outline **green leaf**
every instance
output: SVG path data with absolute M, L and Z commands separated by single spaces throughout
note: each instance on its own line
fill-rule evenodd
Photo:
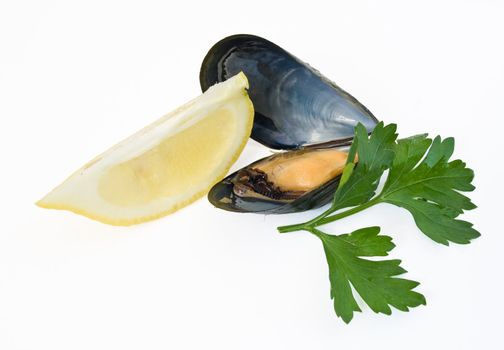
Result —
M 341 184 L 335 193 L 331 210 L 332 211 L 348 207 L 360 205 L 370 200 L 374 195 L 380 179 L 383 173 L 383 171 L 376 169 L 372 171 L 367 171 L 363 165 L 361 168 L 360 164 L 352 170 L 351 177 L 350 175 L 342 185 Z
M 366 208 L 366 203 L 373 199 L 367 206 L 382 202 L 393 204 L 409 211 L 421 231 L 436 242 L 447 245 L 451 242 L 465 244 L 481 235 L 467 222 L 456 218 L 465 211 L 476 208 L 469 198 L 461 193 L 474 190 L 472 183 L 474 172 L 466 167 L 465 163 L 459 160 L 450 161 L 454 148 L 454 138 L 447 138 L 443 140 L 438 136 L 432 141 L 426 134 L 418 135 L 396 141 L 396 126 L 393 124 L 385 126 L 380 122 L 369 137 L 363 125 L 358 125 L 355 132 L 355 141 L 352 146 L 353 152 L 357 153 L 359 160 L 357 165 L 352 169 L 348 169 L 352 163 L 348 164 L 343 175 L 343 180 L 336 191 L 329 214 L 343 208 L 354 207 L 354 213 Z M 382 192 L 375 197 L 377 187 L 386 168 L 390 170 Z M 339 216 L 335 215 L 328 218 L 322 218 L 326 224 Z
M 413 281 L 395 277 L 406 272 L 400 265 L 401 260 L 368 260 L 361 257 L 378 256 L 386 256 L 394 247 L 391 237 L 379 235 L 380 227 L 368 227 L 350 233 L 337 236 L 327 234 L 316 229 L 311 232 L 320 238 L 323 244 L 329 268 L 329 275 L 331 286 L 331 297 L 334 301 L 334 307 L 336 314 L 348 323 L 352 320 L 354 312 L 361 311 L 353 295 L 352 286 L 374 312 L 390 315 L 392 306 L 401 311 L 408 311 L 410 307 L 415 307 L 426 303 L 424 296 L 412 290 L 420 283 Z
M 455 218 L 464 211 L 476 208 L 469 198 L 459 192 L 462 191 L 471 191 L 475 188 L 471 183 L 474 176 L 473 171 L 466 167 L 465 163 L 459 160 L 449 161 L 454 149 L 454 141 L 452 137 L 443 140 L 438 136 L 433 141 L 423 136 L 400 140 L 397 145 L 395 158 L 382 192 L 379 196 L 382 201 L 405 208 L 412 214 L 419 229 L 435 241 L 446 245 L 450 242 L 465 244 L 481 235 L 467 222 Z
M 397 137 L 396 131 L 397 127 L 396 124 L 390 124 L 385 127 L 383 122 L 379 122 L 375 127 L 369 137 L 366 129 L 362 124 L 358 124 L 355 130 L 355 138 L 357 141 L 356 149 L 359 163 L 366 167 L 370 171 L 377 169 L 384 170 L 391 166 L 394 156 L 395 141 Z
M 395 124 L 384 126 L 383 122 L 379 122 L 368 139 L 367 129 L 362 124 L 358 124 L 355 130 L 355 140 L 352 144 L 348 159 L 353 160 L 356 152 L 358 157 L 358 164 L 348 163 L 343 174 L 338 188 L 334 195 L 332 211 L 343 208 L 358 205 L 366 202 L 374 196 L 377 187 L 380 179 L 384 171 L 391 166 L 394 156 L 395 141 L 397 137 Z
M 469 198 L 462 193 L 474 190 L 472 183 L 474 173 L 460 160 L 450 160 L 454 149 L 454 139 L 437 137 L 432 140 L 423 134 L 396 141 L 396 126 L 379 123 L 369 137 L 363 125 L 356 126 L 354 141 L 350 149 L 348 159 L 330 208 L 315 218 L 304 223 L 280 227 L 279 232 L 291 232 L 301 230 L 312 232 L 322 240 L 329 267 L 329 274 L 331 285 L 331 296 L 336 314 L 348 323 L 360 309 L 353 295 L 354 289 L 374 312 L 391 314 L 391 306 L 404 311 L 424 303 L 426 298 L 413 290 L 419 283 L 395 277 L 405 272 L 398 260 L 369 260 L 362 257 L 386 256 L 394 246 L 389 236 L 379 236 L 379 227 L 368 227 L 349 234 L 331 235 L 319 231 L 317 227 L 352 215 L 379 203 L 385 202 L 404 208 L 410 212 L 420 230 L 434 241 L 447 245 L 451 242 L 465 244 L 480 235 L 469 222 L 457 219 L 464 211 L 476 208 Z M 388 175 L 382 191 L 376 196 L 377 188 L 380 180 L 387 169 Z M 359 162 L 354 164 L 356 154 Z

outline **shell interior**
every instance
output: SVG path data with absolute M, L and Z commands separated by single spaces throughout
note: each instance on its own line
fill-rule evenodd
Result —
M 208 198 L 217 207 L 232 211 L 245 212 L 280 213 L 287 213 L 305 210 L 321 206 L 331 199 L 337 186 L 347 160 L 348 154 L 346 150 L 336 148 L 322 149 L 312 148 L 278 153 L 272 156 L 264 158 L 230 175 L 211 189 Z

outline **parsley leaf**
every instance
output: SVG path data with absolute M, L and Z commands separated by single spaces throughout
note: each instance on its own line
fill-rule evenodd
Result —
M 349 163 L 346 167 L 339 186 L 335 193 L 332 205 L 326 212 L 309 223 L 318 226 L 337 220 L 363 210 L 379 203 L 388 203 L 404 208 L 410 212 L 420 230 L 434 241 L 447 245 L 451 242 L 462 244 L 466 244 L 480 235 L 469 222 L 457 219 L 464 211 L 476 208 L 469 198 L 461 193 L 474 190 L 474 186 L 471 183 L 475 173 L 460 160 L 449 161 L 454 149 L 454 138 L 442 139 L 438 136 L 434 140 L 428 139 L 426 133 L 395 141 L 395 124 L 384 126 L 381 122 L 369 137 L 361 124 L 356 128 L 355 141 L 352 151 L 357 152 L 359 160 L 357 164 Z M 387 168 L 389 172 L 382 192 L 374 196 L 380 179 Z M 330 215 L 339 209 L 354 207 L 339 214 Z
M 391 313 L 390 305 L 402 311 L 425 303 L 424 297 L 413 290 L 419 283 L 395 277 L 405 272 L 400 266 L 400 260 L 368 260 L 362 258 L 368 256 L 385 256 L 394 246 L 389 236 L 379 236 L 379 227 L 370 227 L 355 231 L 350 234 L 330 235 L 320 231 L 317 227 L 352 215 L 380 203 L 389 203 L 408 210 L 423 233 L 436 242 L 447 245 L 451 242 L 465 244 L 480 235 L 469 222 L 458 219 L 459 214 L 477 207 L 462 193 L 474 190 L 472 183 L 474 173 L 460 160 L 450 160 L 454 149 L 454 139 L 437 137 L 432 140 L 425 134 L 397 140 L 396 125 L 379 123 L 369 137 L 363 125 L 356 126 L 354 141 L 350 149 L 348 159 L 330 207 L 320 215 L 304 223 L 278 227 L 280 233 L 304 230 L 312 233 L 322 240 L 328 263 L 331 286 L 331 295 L 336 313 L 346 322 L 350 322 L 355 311 L 361 311 L 352 293 L 352 286 L 373 311 L 387 314 Z M 379 182 L 387 169 L 388 173 L 382 192 L 376 194 Z
M 474 187 L 471 182 L 475 174 L 460 160 L 448 161 L 454 150 L 454 141 L 452 137 L 443 140 L 438 136 L 432 141 L 424 136 L 399 141 L 396 150 L 396 156 L 383 190 L 380 195 L 381 201 L 396 205 L 407 209 L 413 216 L 419 229 L 436 242 L 448 245 L 449 241 L 462 244 L 469 243 L 471 239 L 477 238 L 480 234 L 473 228 L 471 223 L 455 218 L 464 211 L 476 208 L 469 198 L 459 192 L 462 191 L 472 191 Z M 427 155 L 422 161 L 418 163 L 427 151 Z
M 362 257 L 373 256 L 386 256 L 390 250 L 394 248 L 391 237 L 385 236 L 379 236 L 380 227 L 366 227 L 350 233 L 336 236 L 327 234 L 315 229 L 311 231 L 320 238 L 323 244 L 329 268 L 329 274 L 331 285 L 331 297 L 334 301 L 334 307 L 336 314 L 348 324 L 352 319 L 355 311 L 361 311 L 352 293 L 352 286 L 374 312 L 390 315 L 391 311 L 390 305 L 402 311 L 408 311 L 408 308 L 426 304 L 424 296 L 418 292 L 412 291 L 420 283 L 405 279 L 393 277 L 407 272 L 400 266 L 401 260 L 383 260 L 379 261 L 363 259 Z
M 391 166 L 394 156 L 395 141 L 397 137 L 396 130 L 396 125 L 392 124 L 385 127 L 382 121 L 376 125 L 376 126 L 368 140 L 367 129 L 359 123 L 355 130 L 355 140 L 352 144 L 348 158 L 349 163 L 347 164 L 338 188 L 335 193 L 331 210 L 335 210 L 358 205 L 366 202 L 373 197 L 383 172 Z M 356 152 L 358 156 L 358 166 L 350 162 L 354 158 Z

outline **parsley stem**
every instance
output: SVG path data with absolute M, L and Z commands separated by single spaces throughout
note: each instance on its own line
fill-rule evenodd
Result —
M 314 226 L 320 226 L 331 222 L 336 221 L 364 210 L 377 204 L 380 202 L 380 197 L 378 196 L 363 204 L 352 208 L 348 210 L 339 213 L 331 216 L 324 217 L 317 221 L 316 225 Z
M 278 231 L 281 233 L 285 233 L 298 231 L 307 230 L 305 231 L 310 231 L 311 228 L 306 224 L 308 223 L 299 223 L 301 224 L 297 224 L 281 226 L 277 227 Z
M 313 228 L 335 221 L 336 221 L 364 210 L 380 202 L 380 196 L 378 196 L 361 205 L 352 208 L 334 215 L 328 216 L 334 212 L 334 209 L 331 207 L 327 210 L 315 218 L 311 220 L 304 223 L 282 226 L 277 228 L 280 233 L 286 233 L 290 232 L 306 230 L 311 232 Z

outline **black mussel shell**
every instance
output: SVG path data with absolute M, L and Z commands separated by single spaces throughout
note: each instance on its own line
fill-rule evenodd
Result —
M 304 211 L 322 206 L 330 202 L 339 183 L 341 176 L 338 176 L 319 187 L 290 202 L 284 202 L 271 199 L 250 198 L 237 196 L 234 192 L 232 180 L 237 175 L 237 171 L 213 186 L 208 195 L 208 199 L 215 207 L 229 211 L 248 213 L 277 214 L 284 214 Z M 263 161 L 270 157 L 266 157 L 246 166 L 251 169 L 255 164 Z
M 235 172 L 213 186 L 208 195 L 209 201 L 215 206 L 221 209 L 237 212 L 244 212 L 270 214 L 284 214 L 304 211 L 320 207 L 330 202 L 334 196 L 334 193 L 339 184 L 341 175 L 337 176 L 318 187 L 304 194 L 300 197 L 291 201 L 285 201 L 266 198 L 246 197 L 235 195 L 233 180 L 242 169 L 255 169 L 257 164 L 265 162 L 279 156 L 285 156 L 297 152 L 316 151 L 329 148 L 344 151 L 348 150 L 352 142 L 351 140 L 337 146 L 326 144 L 322 144 L 315 146 L 308 146 L 299 151 L 293 150 L 275 154 L 258 160 Z
M 224 81 L 243 70 L 249 81 L 249 95 L 254 105 L 255 111 L 254 125 L 251 137 L 257 141 L 271 148 L 280 149 L 292 149 L 311 144 L 327 143 L 338 144 L 348 141 L 354 134 L 354 128 L 360 121 L 370 132 L 378 121 L 367 108 L 349 94 L 308 65 L 270 41 L 257 36 L 241 34 L 228 37 L 215 44 L 207 54 L 202 64 L 200 74 L 201 90 L 206 91 L 211 85 Z

